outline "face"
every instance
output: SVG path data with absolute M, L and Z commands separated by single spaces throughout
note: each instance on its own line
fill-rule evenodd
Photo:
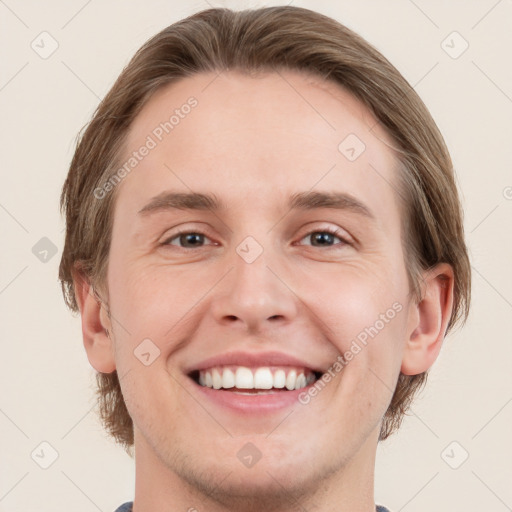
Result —
M 381 421 L 390 401 L 400 369 L 406 337 L 410 334 L 410 298 L 400 233 L 401 217 L 396 188 L 395 157 L 389 137 L 362 104 L 338 86 L 291 71 L 252 77 L 232 72 L 196 75 L 157 91 L 137 117 L 128 136 L 123 162 L 136 157 L 137 163 L 117 187 L 108 273 L 109 304 L 112 316 L 113 353 L 127 407 L 134 421 L 137 459 L 160 474 L 175 474 L 193 487 L 240 495 L 282 495 L 283 485 L 291 492 L 309 489 L 357 464 L 372 468 Z M 175 113 L 172 125 L 161 125 Z

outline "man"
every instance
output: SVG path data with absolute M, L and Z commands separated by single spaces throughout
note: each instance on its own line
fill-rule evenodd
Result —
M 117 512 L 195 511 L 387 511 L 375 505 L 373 489 L 376 445 L 397 430 L 404 413 L 438 355 L 446 332 L 468 313 L 470 273 L 452 164 L 442 137 L 421 100 L 394 67 L 363 39 L 330 18 L 299 7 L 281 7 L 239 12 L 212 8 L 168 27 L 141 47 L 104 99 L 76 149 L 60 202 L 66 213 L 67 231 L 60 272 L 67 303 L 81 314 L 84 345 L 91 365 L 97 370 L 101 413 L 106 427 L 116 440 L 137 456 L 135 500 L 120 507 Z

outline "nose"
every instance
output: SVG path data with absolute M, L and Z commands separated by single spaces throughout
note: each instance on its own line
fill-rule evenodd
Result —
M 212 304 L 212 311 L 217 322 L 226 325 L 239 324 L 241 328 L 250 332 L 264 332 L 266 328 L 273 326 L 278 322 L 284 325 L 290 322 L 296 317 L 298 308 L 298 299 L 293 290 L 293 284 L 287 272 L 283 271 L 276 261 L 270 262 L 264 251 L 256 260 L 249 263 L 237 254 L 231 259 L 232 268 L 222 281 Z

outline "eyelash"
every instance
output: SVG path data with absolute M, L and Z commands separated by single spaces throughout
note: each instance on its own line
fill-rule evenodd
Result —
M 340 239 L 342 243 L 341 246 L 348 245 L 353 245 L 347 240 L 340 235 L 341 231 L 337 228 L 332 228 L 323 228 L 312 230 L 306 233 L 301 239 L 301 240 L 315 233 L 328 233 Z M 208 235 L 200 231 L 189 230 L 180 230 L 164 241 L 161 245 L 166 246 L 172 246 L 171 241 L 185 234 L 192 234 L 204 236 L 209 239 Z M 179 250 L 190 251 L 196 248 L 186 248 L 177 246 L 173 246 Z M 334 246 L 325 246 L 329 249 L 333 249 L 337 247 Z M 199 247 L 195 249 L 201 249 L 204 247 Z

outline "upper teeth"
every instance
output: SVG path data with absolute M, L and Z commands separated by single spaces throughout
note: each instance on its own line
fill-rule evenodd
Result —
M 287 388 L 289 390 L 300 389 L 305 387 L 315 380 L 314 374 L 310 371 L 302 369 L 290 369 L 262 367 L 253 369 L 246 367 L 241 366 L 237 367 L 217 367 L 199 371 L 199 381 L 200 385 L 216 389 L 224 388 L 257 389 Z

